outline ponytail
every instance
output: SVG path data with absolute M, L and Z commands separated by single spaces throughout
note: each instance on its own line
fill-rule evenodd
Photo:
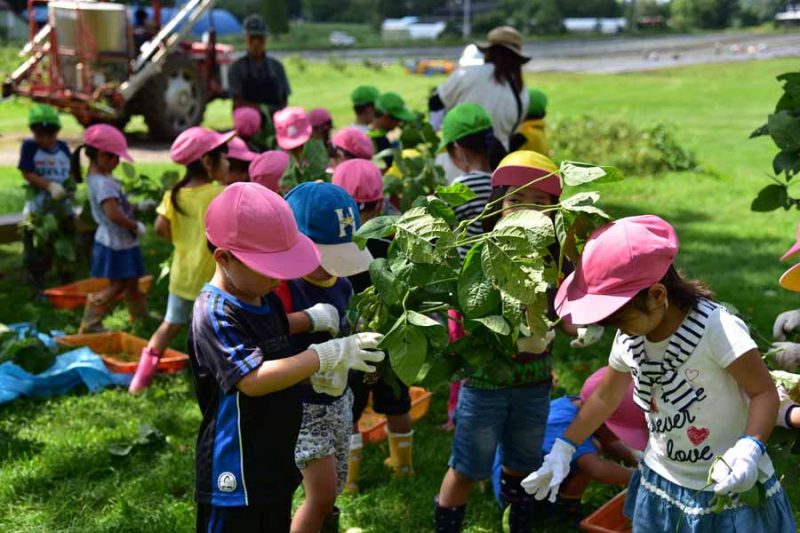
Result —
M 183 178 L 172 187 L 170 194 L 170 199 L 174 209 L 180 214 L 187 215 L 180 207 L 178 201 L 178 192 L 190 182 L 193 178 L 198 177 L 210 180 L 211 177 L 203 164 L 200 158 L 186 165 L 186 172 Z M 223 145 L 205 154 L 210 156 L 212 166 L 216 167 L 220 162 L 223 153 L 227 153 L 227 145 Z
M 83 180 L 81 168 L 81 151 L 83 150 L 90 161 L 94 162 L 98 154 L 98 150 L 91 146 L 85 144 L 81 144 L 72 152 L 70 159 L 70 177 L 77 183 L 81 183 Z

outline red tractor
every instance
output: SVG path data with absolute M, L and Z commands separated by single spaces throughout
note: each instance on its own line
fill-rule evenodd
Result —
M 234 48 L 217 43 L 213 23 L 207 37 L 201 42 L 186 41 L 185 37 L 199 17 L 211 14 L 215 0 L 190 0 L 166 23 L 162 25 L 160 1 L 153 1 L 153 19 L 143 39 L 140 26 L 135 33 L 125 5 L 107 2 L 28 0 L 30 39 L 19 54 L 27 59 L 7 78 L 3 86 L 3 96 L 19 95 L 69 111 L 84 125 L 100 122 L 111 123 L 121 128 L 136 114 L 143 115 L 152 138 L 169 141 L 184 129 L 201 123 L 207 102 L 227 95 L 227 73 L 234 59 Z M 34 5 L 47 4 L 48 23 L 37 29 Z

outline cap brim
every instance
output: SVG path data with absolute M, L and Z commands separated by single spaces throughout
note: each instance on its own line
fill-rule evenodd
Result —
M 637 288 L 632 288 L 623 293 L 608 295 L 589 294 L 577 287 L 575 281 L 575 271 L 566 278 L 557 292 L 555 303 L 555 308 L 559 317 L 566 319 L 574 325 L 588 325 L 598 323 L 618 310 L 633 298 L 641 289 Z
M 780 261 L 785 261 L 799 252 L 800 252 L 800 240 L 798 240 L 790 249 L 781 256 Z
M 355 243 L 349 242 L 347 243 L 335 244 L 331 245 L 317 244 L 320 253 L 321 259 L 320 263 L 325 270 L 333 275 L 341 277 L 347 277 L 364 272 L 368 271 L 373 258 L 368 249 L 360 250 Z
M 410 122 L 416 120 L 417 116 L 412 112 L 406 109 L 403 109 L 399 111 L 394 113 L 389 113 L 392 117 L 403 122 Z
M 118 154 L 121 158 L 131 163 L 135 162 L 134 160 L 127 150 L 124 153 L 120 154 Z
M 298 279 L 313 272 L 320 264 L 320 253 L 315 244 L 305 235 L 299 234 L 298 239 L 294 246 L 286 250 L 271 253 L 230 250 L 239 260 L 251 269 L 262 275 L 275 279 L 283 280 Z
M 497 169 L 492 175 L 491 183 L 493 187 L 505 186 L 516 187 L 521 187 L 535 180 L 539 179 L 532 187 L 557 197 L 561 195 L 562 189 L 560 179 L 557 169 L 550 171 L 543 169 L 514 165 L 509 165 Z M 540 179 L 545 177 L 549 176 L 545 179 Z
M 505 44 L 499 43 L 492 44 L 486 41 L 482 42 L 476 42 L 474 43 L 481 52 L 484 53 L 490 48 L 494 46 L 500 46 L 512 52 L 522 59 L 527 63 L 532 58 L 523 54 L 518 50 L 512 47 Z
M 308 142 L 311 137 L 310 131 L 308 135 L 304 135 L 300 137 L 293 138 L 277 137 L 277 143 L 280 148 L 287 151 L 294 149 Z
M 605 425 L 622 441 L 631 448 L 641 451 L 645 451 L 649 438 L 649 434 L 646 427 L 636 428 L 622 425 L 606 420 Z
M 785 271 L 781 277 L 779 283 L 782 288 L 795 292 L 800 292 L 800 264 L 797 264 Z

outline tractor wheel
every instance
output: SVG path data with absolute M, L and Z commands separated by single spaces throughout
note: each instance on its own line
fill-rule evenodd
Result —
M 152 78 L 137 97 L 139 101 L 151 137 L 156 140 L 171 141 L 183 130 L 198 125 L 202 122 L 206 103 L 206 88 L 197 66 L 189 57 L 175 53 L 167 59 L 160 73 Z

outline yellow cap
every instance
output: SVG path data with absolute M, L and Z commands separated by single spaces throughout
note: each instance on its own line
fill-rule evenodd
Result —
M 782 288 L 795 292 L 800 292 L 800 264 L 796 264 L 787 270 L 781 277 L 779 282 Z
M 521 187 L 537 179 L 538 181 L 532 186 L 556 197 L 560 196 L 562 189 L 557 165 L 549 158 L 535 151 L 521 150 L 509 154 L 502 160 L 492 175 L 492 187 L 505 186 Z M 547 179 L 539 179 L 547 176 Z

